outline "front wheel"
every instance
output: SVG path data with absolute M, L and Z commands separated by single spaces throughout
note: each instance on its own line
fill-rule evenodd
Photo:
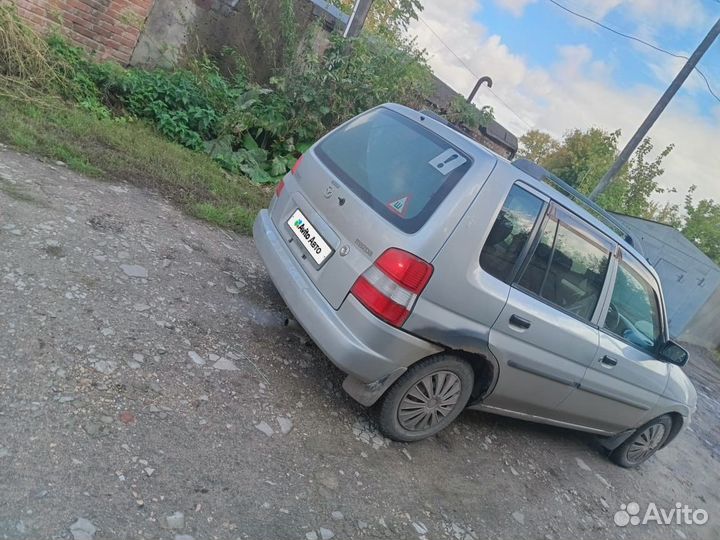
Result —
M 474 381 L 474 373 L 472 367 L 464 360 L 448 355 L 438 355 L 421 361 L 411 367 L 388 391 L 383 398 L 379 410 L 379 425 L 382 432 L 388 437 L 394 440 L 408 442 L 424 439 L 437 433 L 449 425 L 464 409 L 470 397 Z
M 659 450 L 670 435 L 672 427 L 672 420 L 669 415 L 664 415 L 652 420 L 639 428 L 621 445 L 610 454 L 611 460 L 623 467 L 629 468 L 636 467 L 647 460 Z

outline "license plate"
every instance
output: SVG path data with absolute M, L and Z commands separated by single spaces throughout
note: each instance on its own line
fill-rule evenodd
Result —
M 296 210 L 286 223 L 300 242 L 315 262 L 316 264 L 320 265 L 332 254 L 333 250 L 301 212 L 300 210 Z

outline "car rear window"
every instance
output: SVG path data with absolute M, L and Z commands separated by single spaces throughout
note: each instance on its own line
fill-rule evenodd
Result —
M 438 206 L 469 168 L 472 162 L 468 156 L 431 131 L 403 116 L 388 109 L 379 108 L 357 117 L 331 134 L 315 150 L 321 161 L 348 187 L 384 218 L 405 232 L 412 233 L 420 229 Z

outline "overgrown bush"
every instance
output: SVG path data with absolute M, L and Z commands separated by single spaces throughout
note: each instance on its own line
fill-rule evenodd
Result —
M 301 152 L 328 130 L 362 111 L 387 101 L 395 101 L 418 107 L 431 88 L 431 75 L 423 56 L 408 41 L 391 45 L 379 38 L 371 36 L 348 40 L 334 35 L 323 56 L 308 50 L 264 87 L 249 81 L 242 71 L 229 78 L 222 75 L 215 63 L 206 58 L 177 70 L 124 68 L 111 63 L 97 63 L 85 52 L 56 35 L 49 39 L 51 56 L 68 67 L 68 76 L 72 83 L 72 96 L 81 106 L 102 116 L 114 115 L 147 120 L 168 138 L 194 150 L 206 151 L 228 171 L 244 173 L 257 183 L 274 183 L 290 169 Z
M 44 90 L 76 103 L 101 118 L 114 118 L 121 122 L 145 120 L 167 138 L 193 150 L 207 152 L 228 171 L 245 174 L 255 183 L 273 183 L 284 175 L 303 151 L 325 132 L 360 112 L 384 102 L 393 101 L 417 107 L 422 105 L 431 88 L 431 72 L 422 53 L 415 48 L 414 43 L 397 38 L 391 40 L 372 34 L 349 40 L 334 34 L 323 54 L 316 53 L 308 38 L 305 46 L 292 55 L 288 64 L 277 68 L 276 75 L 264 86 L 251 81 L 241 69 L 231 77 L 222 75 L 216 64 L 208 58 L 194 61 L 179 70 L 126 68 L 113 63 L 96 61 L 86 51 L 70 44 L 57 33 L 44 40 L 22 23 L 12 8 L 0 8 L 0 76 L 29 88 L 40 87 L 39 80 L 45 81 Z
M 493 108 L 487 105 L 479 109 L 472 104 L 467 102 L 462 96 L 457 96 L 450 104 L 447 117 L 450 122 L 464 126 L 470 129 L 476 130 L 480 127 L 487 127 L 494 118 Z
M 56 93 L 67 87 L 69 83 L 66 77 L 67 66 L 62 60 L 50 54 L 48 43 L 22 21 L 19 17 L 14 6 L 0 3 L 0 94 L 13 99 L 38 100 L 44 95 Z

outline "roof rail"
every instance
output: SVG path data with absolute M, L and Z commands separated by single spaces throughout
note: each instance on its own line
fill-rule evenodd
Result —
M 514 166 L 532 177 L 549 185 L 571 199 L 593 215 L 611 229 L 623 237 L 626 242 L 637 250 L 642 253 L 642 248 L 640 244 L 634 241 L 633 237 L 625 226 L 608 212 L 596 203 L 561 179 L 541 166 L 527 159 L 518 159 L 512 162 Z

